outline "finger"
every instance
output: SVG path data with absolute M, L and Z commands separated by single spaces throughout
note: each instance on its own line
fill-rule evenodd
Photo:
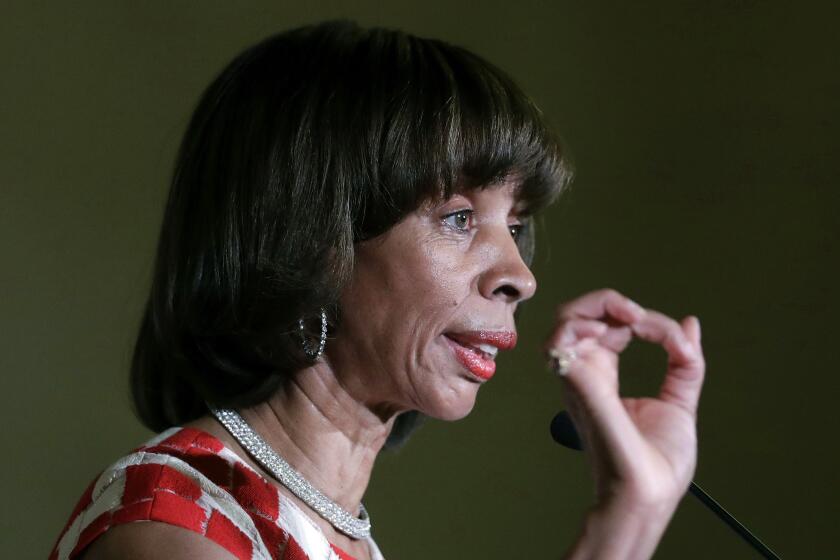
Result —
M 674 403 L 695 416 L 705 375 L 705 362 L 700 344 L 700 328 L 699 321 L 696 317 L 690 316 L 682 320 L 680 325 L 687 337 L 696 348 L 694 356 L 689 362 L 669 364 L 668 370 L 661 386 L 659 398 L 664 401 Z
M 598 339 L 601 344 L 616 353 L 620 353 L 624 351 L 631 341 L 633 337 L 633 331 L 630 326 L 624 325 L 625 326 L 613 327 L 609 327 L 605 333 L 601 336 Z
M 558 319 L 565 320 L 576 318 L 599 319 L 610 317 L 624 323 L 632 323 L 640 320 L 645 315 L 645 309 L 620 293 L 612 289 L 603 289 L 585 294 L 561 306 L 558 311 Z
M 546 350 L 547 352 L 554 348 L 562 348 L 570 346 L 584 338 L 598 338 L 605 334 L 608 328 L 607 324 L 601 321 L 586 319 L 572 319 L 562 322 L 557 330 L 551 335 L 546 344 Z
M 652 310 L 648 310 L 643 318 L 632 325 L 633 332 L 641 339 L 660 344 L 668 354 L 670 363 L 688 363 L 695 359 L 698 353 L 698 348 L 690 341 L 682 326 L 673 319 L 659 312 Z
M 571 386 L 567 387 L 580 396 L 582 400 L 588 403 L 604 398 L 618 397 L 618 384 L 617 357 L 613 352 L 606 348 L 595 338 L 587 338 L 579 341 L 575 345 L 564 348 L 563 352 L 574 356 L 567 369 L 567 374 L 562 378 Z
M 696 316 L 689 316 L 684 319 L 683 326 L 687 336 L 695 345 L 699 350 L 701 343 L 701 328 L 699 320 Z
M 604 346 L 617 353 L 621 353 L 632 340 L 633 334 L 632 328 L 626 325 L 620 326 L 611 326 L 601 321 L 589 319 L 573 319 L 563 322 L 557 330 L 546 342 L 545 350 L 548 354 L 552 349 L 569 347 L 584 338 L 595 338 Z
M 595 339 L 584 339 L 573 347 L 577 357 L 570 365 L 564 380 L 566 405 L 585 442 L 584 446 L 588 453 L 594 453 L 603 457 L 609 457 L 612 464 L 623 470 L 632 465 L 634 459 L 633 450 L 638 450 L 642 443 L 640 437 L 620 399 L 617 375 L 614 362 L 615 354 L 601 346 Z

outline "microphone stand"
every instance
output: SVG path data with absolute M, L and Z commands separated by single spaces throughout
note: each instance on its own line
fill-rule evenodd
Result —
M 688 490 L 709 509 L 714 513 L 766 559 L 773 560 L 781 560 L 777 555 L 728 512 L 715 500 L 700 487 L 692 481 Z M 570 449 L 579 451 L 583 449 L 582 443 L 570 415 L 566 411 L 562 411 L 556 415 L 551 424 L 551 435 L 556 442 Z
M 733 516 L 728 512 L 714 499 L 693 481 L 692 481 L 688 490 L 708 508 L 714 513 L 765 558 L 772 560 L 781 560 L 777 555 Z

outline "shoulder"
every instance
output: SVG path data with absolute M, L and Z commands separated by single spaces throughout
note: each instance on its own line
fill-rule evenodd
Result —
M 271 508 L 270 492 L 242 475 L 242 466 L 218 440 L 199 430 L 174 428 L 165 432 L 109 467 L 92 483 L 74 510 L 51 555 L 55 560 L 76 559 L 96 546 L 95 554 L 114 554 L 123 558 L 128 550 L 136 558 L 160 556 L 161 550 L 184 550 L 187 557 L 204 557 L 195 546 L 216 550 L 220 547 L 225 550 L 208 557 L 249 559 L 270 557 L 265 546 L 281 543 L 287 537 L 278 526 L 262 516 Z
M 93 543 L 78 558 L 85 560 L 157 560 L 165 550 L 165 557 L 175 560 L 201 558 L 207 560 L 234 560 L 236 557 L 215 542 L 197 533 L 176 526 L 158 522 L 125 524 L 115 527 L 105 533 Z

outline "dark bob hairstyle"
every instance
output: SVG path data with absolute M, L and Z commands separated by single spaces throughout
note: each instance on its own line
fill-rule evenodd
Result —
M 458 191 L 486 187 L 514 177 L 528 217 L 555 199 L 570 177 L 557 140 L 546 127 L 537 108 L 501 70 L 463 48 L 393 30 L 361 28 L 351 22 L 329 22 L 277 34 L 238 55 L 208 87 L 195 110 L 179 150 L 160 235 L 150 293 L 130 366 L 132 395 L 140 420 L 155 432 L 197 418 L 213 407 L 245 407 L 265 400 L 293 373 L 313 363 L 302 350 L 298 319 L 316 330 L 319 308 L 326 308 L 332 332 L 340 320 L 337 297 L 353 269 L 354 244 L 380 235 L 425 201 L 443 199 Z M 527 263 L 533 255 L 533 220 L 526 216 L 518 244 Z M 391 437 L 401 430 L 399 419 Z

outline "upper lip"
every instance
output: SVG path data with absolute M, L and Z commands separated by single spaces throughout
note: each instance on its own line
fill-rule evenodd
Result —
M 450 338 L 462 344 L 473 346 L 481 344 L 491 345 L 501 350 L 506 350 L 513 349 L 517 342 L 517 335 L 515 331 L 497 330 L 477 330 L 475 331 L 452 332 L 444 333 Z

